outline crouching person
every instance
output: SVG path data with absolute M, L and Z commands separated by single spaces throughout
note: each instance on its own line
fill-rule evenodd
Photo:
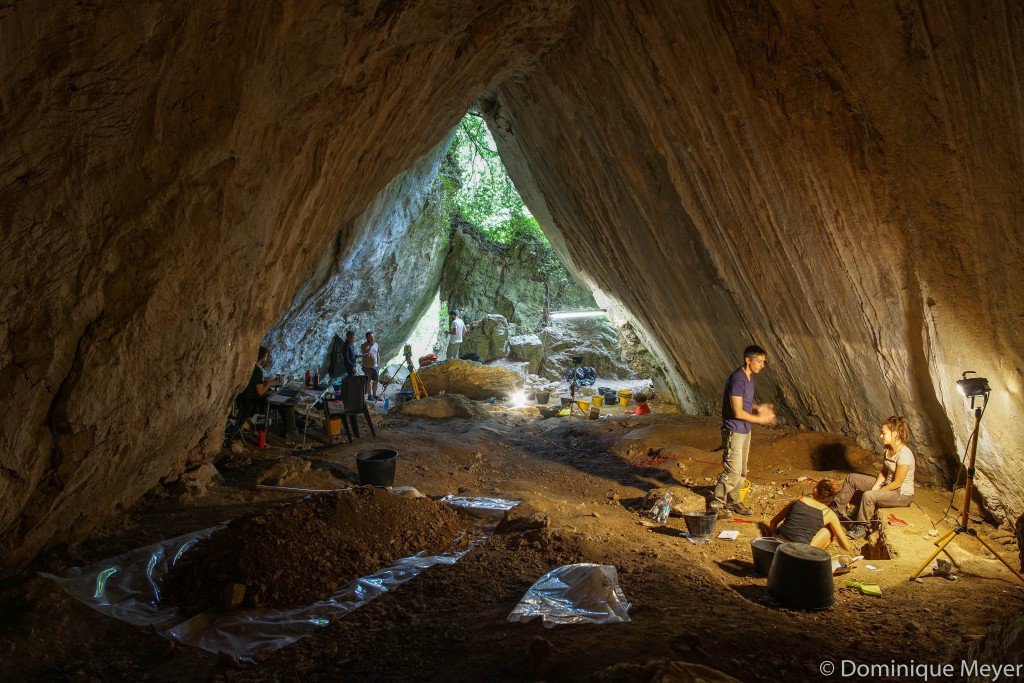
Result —
M 838 482 L 826 479 L 818 482 L 811 495 L 801 497 L 790 502 L 771 520 L 769 528 L 771 534 L 782 540 L 789 542 L 805 543 L 826 550 L 834 539 L 843 549 L 849 551 L 852 547 L 842 527 L 841 521 L 835 511 L 830 507 L 842 487 Z
M 904 416 L 892 416 L 881 426 L 881 437 L 886 449 L 881 469 L 876 476 L 857 473 L 848 475 L 841 490 L 835 500 L 833 507 L 837 512 L 845 514 L 848 505 L 856 493 L 861 492 L 862 496 L 854 518 L 855 523 L 849 530 L 849 536 L 858 539 L 866 536 L 878 508 L 910 507 L 914 499 L 915 457 L 907 445 L 909 438 L 908 422 Z

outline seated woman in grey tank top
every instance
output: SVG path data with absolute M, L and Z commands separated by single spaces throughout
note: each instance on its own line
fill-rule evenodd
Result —
M 832 541 L 836 540 L 844 550 L 851 551 L 852 547 L 835 512 L 829 507 L 842 487 L 838 482 L 826 479 L 818 482 L 811 496 L 804 496 L 788 503 L 770 522 L 770 533 L 778 538 L 790 542 L 806 543 L 826 550 Z

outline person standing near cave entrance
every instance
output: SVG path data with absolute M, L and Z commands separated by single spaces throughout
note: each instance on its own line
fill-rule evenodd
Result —
M 465 322 L 458 316 L 457 312 L 453 310 L 449 315 L 450 320 L 448 333 L 449 337 L 449 341 L 446 354 L 446 359 L 451 360 L 459 357 L 459 353 L 465 330 Z
M 355 348 L 355 332 L 351 330 L 346 332 L 345 341 L 343 348 L 343 360 L 346 376 L 351 376 L 356 375 L 358 355 Z
M 722 408 L 722 426 L 723 472 L 719 475 L 710 508 L 721 516 L 735 514 L 750 516 L 753 511 L 739 500 L 739 489 L 746 476 L 752 424 L 771 425 L 777 420 L 772 404 L 754 404 L 754 387 L 753 376 L 761 371 L 767 363 L 766 351 L 758 345 L 750 345 L 744 351 L 744 364 L 729 375 L 724 386 Z
M 366 333 L 366 341 L 361 345 L 362 355 L 362 364 L 363 374 L 367 377 L 365 391 L 368 400 L 375 401 L 378 388 L 379 376 L 379 347 L 371 330 Z

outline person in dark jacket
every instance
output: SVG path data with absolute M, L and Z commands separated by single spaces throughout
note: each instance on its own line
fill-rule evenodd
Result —
M 347 376 L 352 376 L 356 374 L 359 357 L 355 345 L 355 332 L 351 330 L 346 332 L 345 342 L 343 349 L 343 357 L 344 369 Z

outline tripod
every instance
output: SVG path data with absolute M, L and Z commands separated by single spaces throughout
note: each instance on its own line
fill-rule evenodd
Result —
M 999 560 L 1020 580 L 1024 583 L 1024 576 L 1010 565 L 990 544 L 984 537 L 978 535 L 976 530 L 970 527 L 969 515 L 974 483 L 977 445 L 981 420 L 983 412 L 983 407 L 976 407 L 974 429 L 970 445 L 970 454 L 967 472 L 963 510 L 959 524 L 933 543 L 937 548 L 913 575 L 911 579 L 917 579 L 920 575 L 940 553 L 945 551 L 947 545 L 961 534 L 966 534 L 975 538 Z
M 572 359 L 573 363 L 572 378 L 570 385 L 570 403 L 567 421 L 571 421 L 572 412 L 576 406 L 576 390 L 578 385 L 579 379 L 578 373 L 583 362 L 583 358 L 579 356 L 574 356 Z
M 412 360 L 412 349 L 411 345 L 406 345 L 403 350 L 405 360 L 409 373 L 410 385 L 414 393 L 415 399 L 425 398 L 429 397 L 424 383 L 415 369 Z

